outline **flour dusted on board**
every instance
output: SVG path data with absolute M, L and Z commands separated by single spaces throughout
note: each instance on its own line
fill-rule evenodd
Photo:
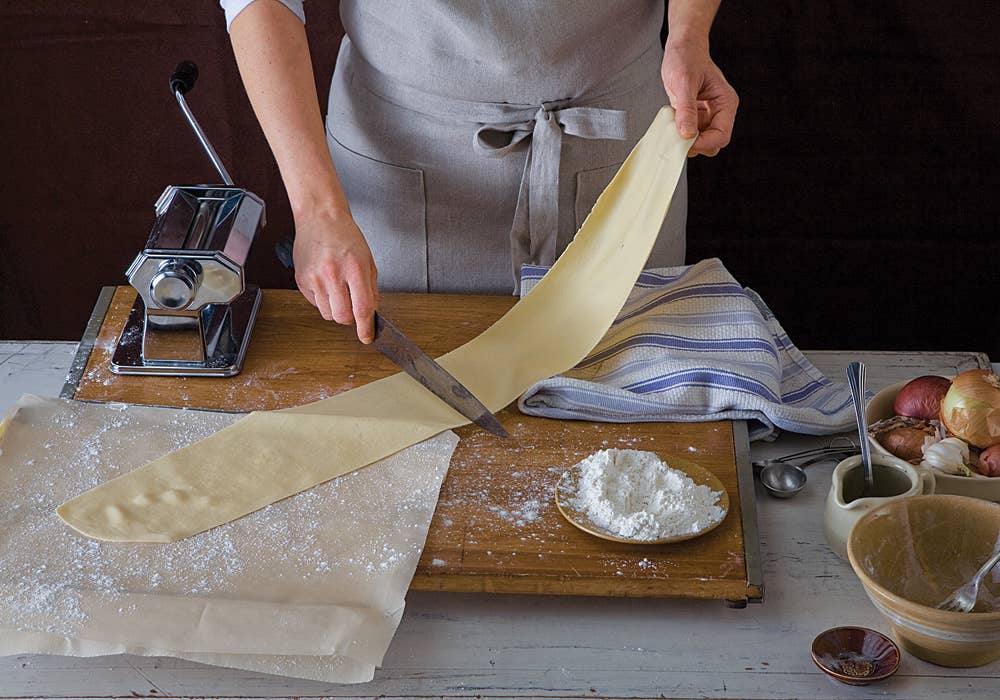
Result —
M 698 485 L 684 473 L 671 467 L 652 452 L 613 448 L 596 452 L 578 464 L 577 494 L 570 501 L 571 506 L 588 517 L 594 524 L 612 534 L 627 539 L 654 540 L 698 532 L 721 520 L 726 513 L 717 505 L 721 494 L 704 485 Z

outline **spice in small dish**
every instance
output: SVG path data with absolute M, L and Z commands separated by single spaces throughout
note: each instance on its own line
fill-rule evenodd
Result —
M 836 627 L 824 631 L 815 638 L 811 647 L 811 654 L 814 661 L 819 668 L 832 678 L 849 685 L 865 685 L 889 677 L 898 669 L 900 658 L 899 648 L 890 638 L 874 630 L 861 627 Z

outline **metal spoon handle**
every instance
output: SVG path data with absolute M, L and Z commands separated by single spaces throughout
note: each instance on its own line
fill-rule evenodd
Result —
M 861 452 L 865 478 L 865 493 L 872 493 L 874 485 L 873 469 L 871 461 L 870 446 L 867 434 L 867 422 L 865 414 L 865 386 L 866 366 L 860 362 L 851 362 L 848 366 L 847 371 L 848 379 L 853 399 L 860 441 Z
M 790 462 L 797 459 L 810 458 L 816 456 L 839 454 L 846 452 L 853 452 L 854 448 L 854 443 L 846 438 L 850 444 L 841 447 L 833 446 L 828 446 L 806 450 L 781 456 L 778 460 L 786 462 Z
M 974 581 L 981 581 L 1000 561 L 1000 550 L 998 550 L 979 570 L 972 579 Z

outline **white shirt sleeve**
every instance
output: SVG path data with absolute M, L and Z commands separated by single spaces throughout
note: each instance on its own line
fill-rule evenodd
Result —
M 237 15 L 256 0 L 220 0 L 220 4 L 225 11 L 227 31 Z M 305 18 L 303 0 L 278 0 L 296 15 L 305 24 Z

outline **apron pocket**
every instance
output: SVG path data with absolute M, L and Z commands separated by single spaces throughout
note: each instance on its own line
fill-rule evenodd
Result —
M 624 161 L 597 168 L 576 172 L 575 219 L 576 231 L 580 228 L 599 197 L 618 171 Z
M 332 158 L 355 221 L 368 241 L 378 270 L 379 288 L 384 291 L 428 292 L 425 183 L 423 170 L 390 164 L 361 154 L 345 146 L 327 129 L 327 139 Z

